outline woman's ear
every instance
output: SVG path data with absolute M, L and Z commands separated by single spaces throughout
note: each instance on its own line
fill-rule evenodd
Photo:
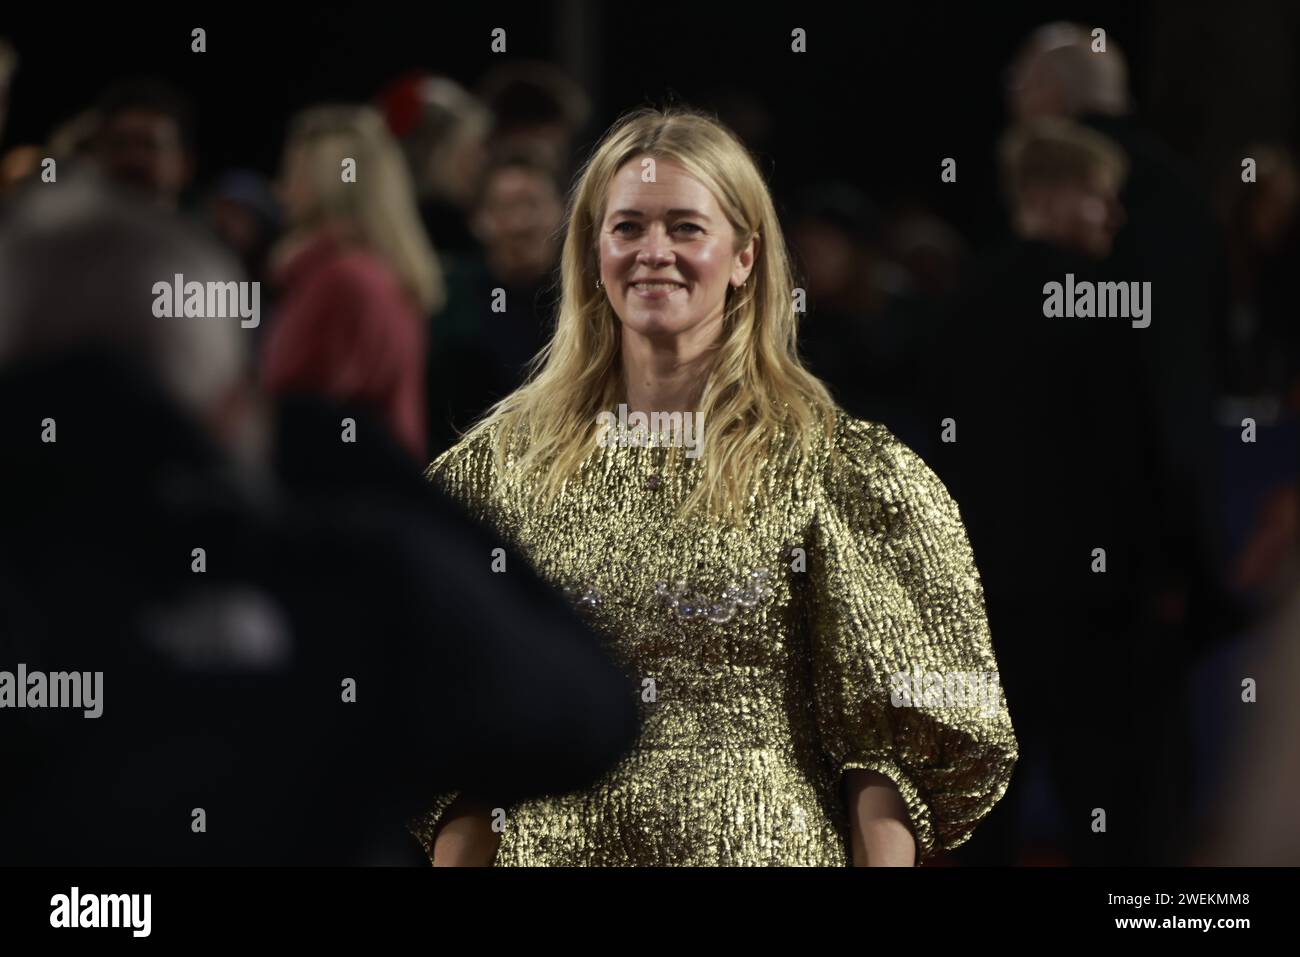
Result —
M 731 285 L 737 287 L 747 282 L 754 265 L 759 234 L 755 233 L 748 241 L 736 254 L 735 261 L 731 277 Z

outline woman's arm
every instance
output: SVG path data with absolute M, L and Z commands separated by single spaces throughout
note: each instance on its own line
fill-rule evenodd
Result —
M 845 771 L 844 784 L 850 821 L 853 866 L 915 866 L 917 849 L 904 800 L 891 780 L 878 772 L 855 768 Z
M 491 809 L 460 794 L 446 810 L 434 838 L 434 866 L 490 866 L 494 863 L 501 836 L 491 828 Z

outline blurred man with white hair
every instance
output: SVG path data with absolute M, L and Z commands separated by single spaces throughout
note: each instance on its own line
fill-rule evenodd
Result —
M 1123 115 L 1132 109 L 1126 57 L 1108 36 L 1105 52 L 1093 52 L 1094 40 L 1089 31 L 1076 24 L 1058 22 L 1042 26 L 1029 36 L 1010 71 L 1008 89 L 1011 108 L 1017 120 L 1024 122 L 1047 116 L 1075 118 L 1086 114 Z

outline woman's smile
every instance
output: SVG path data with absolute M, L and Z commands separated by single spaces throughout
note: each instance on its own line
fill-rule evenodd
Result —
M 687 293 L 687 289 L 683 284 L 672 281 L 638 281 L 628 284 L 631 291 L 640 298 L 651 300 L 665 300 L 677 292 Z

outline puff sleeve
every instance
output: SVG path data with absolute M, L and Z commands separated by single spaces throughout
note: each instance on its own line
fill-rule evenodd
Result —
M 434 796 L 428 809 L 407 823 L 408 830 L 421 845 L 431 864 L 435 863 L 434 849 L 435 839 L 443 816 L 458 796 L 459 791 L 447 791 Z
M 819 483 L 809 568 L 812 603 L 810 630 L 815 711 L 824 756 L 838 784 L 844 771 L 855 768 L 877 771 L 894 781 L 906 803 L 921 861 L 964 843 L 1005 792 L 1018 756 L 1018 745 L 1003 695 L 987 621 L 982 586 L 957 505 L 930 467 L 882 425 L 841 416 Z

